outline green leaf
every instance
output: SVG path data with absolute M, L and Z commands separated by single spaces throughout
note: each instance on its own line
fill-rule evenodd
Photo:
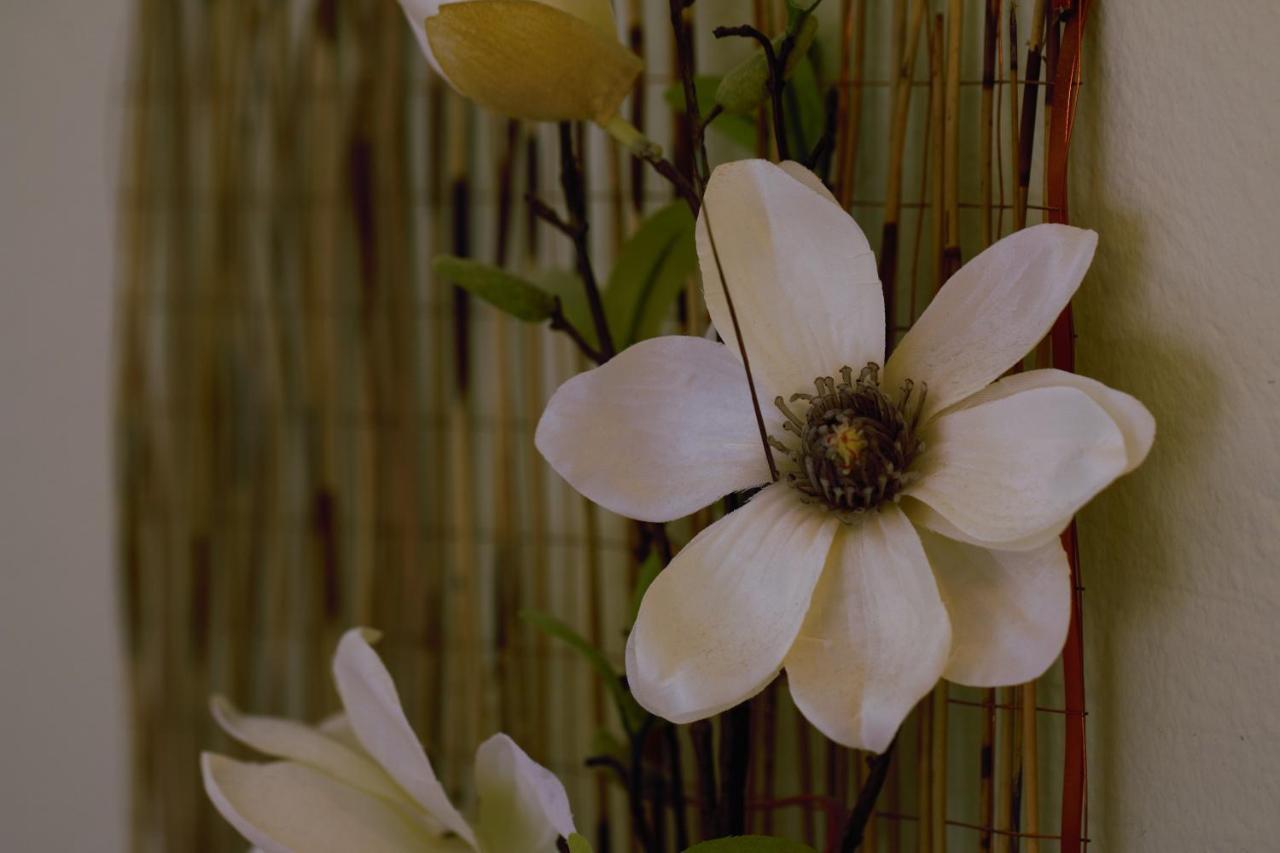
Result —
M 675 201 L 646 218 L 622 247 L 612 269 L 603 297 L 607 317 L 620 348 L 658 334 L 674 300 L 681 293 L 688 278 L 696 270 L 697 262 L 693 236 L 694 222 L 685 202 Z
M 663 569 L 661 557 L 656 551 L 652 551 L 640 567 L 635 585 L 629 622 L 634 623 L 643 598 L 649 587 Z
M 812 60 L 807 57 L 797 64 L 793 77 L 784 93 L 784 111 L 788 138 L 793 156 L 803 158 L 816 146 L 825 128 L 826 110 L 824 98 Z
M 531 322 L 540 322 L 551 317 L 555 309 L 555 298 L 543 289 L 498 267 L 472 260 L 449 255 L 442 255 L 435 258 L 433 268 L 438 275 L 507 313 L 519 319 Z
M 567 841 L 570 853 L 593 853 L 593 849 L 587 839 L 580 834 L 574 833 L 568 837 Z
M 723 113 L 709 125 L 709 130 L 719 133 L 746 151 L 754 151 L 756 146 L 756 124 L 754 116 Z M 695 75 L 694 84 L 700 113 L 705 119 L 716 104 L 716 93 L 721 81 L 721 77 L 712 75 Z M 678 81 L 666 90 L 664 97 L 667 103 L 675 110 L 682 113 L 686 112 L 684 95 L 682 83 Z
M 648 715 L 623 686 L 620 673 L 613 667 L 601 651 L 589 641 L 562 621 L 553 616 L 539 611 L 526 609 L 519 612 L 520 618 L 549 636 L 561 640 L 580 653 L 602 678 L 615 703 L 624 726 L 630 732 L 637 731 Z
M 808 845 L 782 838 L 759 836 L 736 836 L 699 843 L 687 849 L 685 853 L 817 853 L 814 849 Z

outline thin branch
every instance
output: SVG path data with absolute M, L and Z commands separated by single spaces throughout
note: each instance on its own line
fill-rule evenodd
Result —
M 782 61 L 775 50 L 771 39 L 752 25 L 740 25 L 732 27 L 722 26 L 714 28 L 713 35 L 718 39 L 733 36 L 751 38 L 759 43 L 764 53 L 769 71 L 768 87 L 771 98 L 775 141 L 777 146 L 779 159 L 784 161 L 790 159 L 782 100 L 783 89 L 785 84 Z M 789 46 L 784 42 L 784 51 Z
M 574 152 L 571 123 L 561 122 L 559 126 L 559 134 L 561 169 L 561 182 L 570 216 L 569 222 L 576 251 L 578 271 L 582 280 L 600 348 L 606 362 L 616 351 L 603 306 L 599 288 L 590 257 L 585 190 L 580 162 Z
M 571 338 L 585 356 L 596 364 L 603 364 L 605 360 L 603 354 L 590 345 L 581 331 L 564 315 L 561 300 L 556 296 L 553 312 L 549 320 L 551 330 L 564 332 Z
M 669 0 L 669 11 L 685 102 L 686 114 L 689 120 L 693 157 L 693 180 L 696 187 L 696 196 L 701 197 L 709 176 L 709 165 L 702 130 L 702 120 L 695 87 L 691 34 L 684 24 L 684 9 L 692 7 L 694 0 Z
M 552 207 L 531 193 L 527 193 L 525 197 L 530 207 L 531 213 L 536 217 L 546 222 L 554 228 L 572 240 L 576 240 L 578 236 L 577 232 L 573 226 L 562 218 Z
M 841 853 L 855 853 L 862 843 L 867 825 L 873 815 L 876 802 L 886 779 L 896 743 L 896 738 L 883 753 L 870 760 L 870 772 L 845 825 L 839 849 Z
M 702 214 L 717 271 L 725 297 L 736 341 L 746 374 L 759 433 L 772 480 L 776 482 L 780 477 L 770 444 L 747 351 L 734 304 L 727 282 L 714 237 L 714 230 L 710 220 L 709 207 L 704 201 Z

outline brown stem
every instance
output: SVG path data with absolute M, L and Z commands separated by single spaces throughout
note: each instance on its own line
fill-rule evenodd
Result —
M 565 332 L 587 358 L 597 364 L 601 364 L 606 360 L 601 352 L 591 346 L 581 331 L 576 328 L 564 314 L 560 300 L 556 298 L 552 315 L 549 321 L 551 330 Z
M 569 223 L 576 252 L 578 272 L 582 280 L 604 362 L 616 353 L 590 257 L 585 189 L 580 160 L 575 156 L 572 135 L 572 124 L 562 121 L 559 125 L 559 134 L 561 169 L 561 182 L 570 216 Z
M 676 727 L 672 725 L 664 725 L 663 732 L 671 779 L 670 801 L 673 813 L 677 849 L 684 850 L 689 844 L 689 838 L 684 787 L 684 776 L 679 742 Z
M 783 89 L 785 84 L 782 61 L 773 47 L 772 40 L 752 25 L 742 25 L 733 27 L 725 26 L 716 27 L 712 33 L 717 39 L 733 36 L 751 38 L 759 43 L 764 53 L 769 71 L 768 87 L 771 99 L 775 140 L 780 160 L 790 160 L 782 100 Z
M 685 102 L 685 109 L 689 122 L 689 130 L 693 153 L 693 179 L 698 190 L 696 195 L 700 197 L 709 175 L 709 166 L 702 131 L 702 123 L 694 79 L 693 54 L 690 28 L 685 26 L 684 17 L 685 9 L 692 6 L 694 0 L 669 0 L 669 10 Z
M 718 804 L 718 832 L 723 836 L 744 835 L 746 830 L 746 785 L 750 754 L 750 705 L 746 701 L 721 715 L 720 747 L 721 789 Z
M 873 815 L 876 802 L 886 779 L 896 743 L 896 738 L 884 752 L 869 760 L 870 772 L 845 825 L 839 849 L 842 853 L 854 853 L 862 843 L 867 825 Z
M 708 719 L 692 722 L 688 729 L 695 760 L 696 778 L 699 794 L 699 810 L 700 832 L 703 839 L 715 838 L 720 834 L 716 822 L 718 796 L 712 739 L 712 727 Z

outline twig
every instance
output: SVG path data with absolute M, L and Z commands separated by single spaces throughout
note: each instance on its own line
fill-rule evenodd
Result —
M 694 0 L 669 0 L 669 11 L 685 102 L 685 109 L 689 122 L 690 141 L 692 145 L 693 181 L 697 189 L 696 196 L 700 198 L 709 176 L 709 163 L 707 158 L 699 103 L 697 99 L 693 63 L 691 34 L 684 21 L 685 9 L 693 5 Z
M 893 344 L 893 328 L 896 321 L 896 291 L 895 284 L 897 260 L 898 227 L 906 136 L 917 47 L 927 7 L 926 0 L 914 0 L 911 10 L 910 21 L 905 32 L 905 41 L 901 63 L 898 69 L 893 118 L 891 124 L 888 173 L 881 250 L 881 270 L 886 322 L 886 349 L 891 349 Z
M 992 215 L 992 149 L 994 130 L 994 95 L 996 51 L 1001 0 L 986 0 L 984 23 L 983 64 L 980 112 L 980 129 L 981 167 L 980 175 L 981 197 L 981 236 L 984 249 L 994 241 Z
M 721 786 L 718 808 L 718 834 L 729 836 L 746 834 L 746 791 L 747 773 L 750 755 L 750 706 L 748 702 L 743 702 L 721 715 L 720 750 Z
M 699 810 L 700 834 L 704 839 L 716 837 L 720 834 L 716 825 L 717 805 L 718 799 L 711 724 L 708 719 L 692 722 L 688 729 L 695 760 L 696 779 L 699 793 Z
M 714 28 L 713 35 L 718 39 L 733 36 L 751 38 L 759 43 L 764 53 L 769 71 L 768 87 L 771 99 L 775 140 L 780 160 L 790 160 L 782 100 L 782 95 L 785 82 L 782 62 L 769 37 L 753 26 L 744 24 L 737 26 L 722 26 Z
M 867 825 L 873 815 L 876 801 L 884 785 L 893 756 L 896 740 L 881 754 L 869 760 L 870 772 L 845 825 L 839 848 L 840 853 L 853 853 L 858 850 L 863 840 Z
M 684 776 L 677 730 L 673 724 L 663 726 L 663 733 L 671 777 L 671 805 L 673 813 L 677 848 L 683 851 L 689 844 L 688 824 L 684 788 Z
M 569 222 L 575 247 L 579 274 L 582 280 L 603 360 L 608 361 L 616 352 L 590 256 L 585 193 L 581 164 L 574 152 L 571 123 L 561 122 L 559 126 L 561 173 L 560 178 L 570 216 Z

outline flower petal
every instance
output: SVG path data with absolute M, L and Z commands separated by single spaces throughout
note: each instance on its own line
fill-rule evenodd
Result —
M 644 67 L 641 59 L 622 45 L 615 34 L 555 6 L 593 7 L 587 2 L 549 4 L 532 0 L 470 0 L 443 5 L 424 25 L 432 54 L 443 74 L 458 92 L 482 105 L 507 116 L 538 121 L 589 120 L 603 122 L 614 116 Z
M 809 181 L 800 181 L 780 167 L 763 160 L 744 160 L 718 166 L 709 181 L 696 233 L 705 300 L 714 325 L 735 355 L 738 348 L 716 257 L 723 270 L 755 376 L 770 392 L 762 398 L 811 391 L 816 376 L 835 375 L 845 365 L 859 369 L 868 362 L 882 363 L 884 356 L 884 320 L 883 297 L 872 250 L 855 221 Z M 714 251 L 708 235 L 708 221 L 715 239 Z
M 812 609 L 784 663 L 793 700 L 805 717 L 829 738 L 848 747 L 880 752 L 887 748 L 907 714 L 935 684 L 945 668 L 951 644 L 951 626 L 923 548 L 913 526 L 896 506 L 888 505 L 839 531 L 814 596 Z
M 1134 397 L 1111 388 L 1093 379 L 1057 369 L 1037 369 L 1007 376 L 964 400 L 956 408 L 968 408 L 1039 387 L 1073 387 L 1083 392 L 1106 411 L 1124 436 L 1127 462 L 1123 474 L 1132 471 L 1144 461 L 1153 443 L 1156 427 L 1154 418 L 1144 405 Z
M 1078 287 L 1092 259 L 1097 241 L 1097 233 L 1063 225 L 1043 224 L 1021 230 L 1002 239 L 971 260 L 948 281 L 894 351 L 885 368 L 885 387 L 897 388 L 907 379 L 928 383 L 925 418 L 987 386 L 1023 357 L 1049 330 Z
M 415 734 L 404 715 L 394 683 L 380 659 L 369 644 L 367 637 L 376 637 L 376 633 L 357 628 L 349 630 L 341 638 L 333 663 L 333 672 L 338 692 L 355 733 L 371 757 L 430 815 L 473 847 L 476 843 L 472 829 L 450 802 Z
M 536 446 L 553 468 L 579 492 L 615 513 L 645 521 L 666 521 L 685 516 L 729 493 L 768 481 L 769 475 L 742 365 L 724 345 L 699 338 L 671 336 L 651 339 L 632 346 L 602 366 L 571 378 L 554 393 L 541 418 L 535 436 Z
M 392 800 L 407 800 L 404 793 L 394 781 L 366 755 L 353 750 L 338 740 L 315 728 L 287 719 L 242 714 L 224 697 L 216 696 L 211 699 L 211 713 L 225 733 L 266 755 L 290 760 L 309 766 L 364 792 Z
M 925 530 L 918 531 L 950 617 L 953 633 L 951 656 L 943 676 L 950 681 L 970 686 L 991 687 L 1025 683 L 1041 676 L 1057 658 L 1065 642 L 1071 607 L 1070 569 L 1065 550 L 1057 539 L 1030 551 L 995 551 L 957 542 Z
M 648 710 L 673 722 L 684 723 L 708 717 L 756 694 L 775 677 L 810 605 L 810 598 L 839 522 L 829 514 L 801 503 L 795 491 L 784 484 L 771 485 L 742 507 L 698 534 L 654 581 L 646 593 L 627 644 L 627 678 L 636 699 Z
M 422 832 L 403 809 L 393 803 L 349 787 L 312 768 L 290 762 L 262 764 L 244 763 L 206 752 L 200 758 L 205 790 L 218 811 L 242 836 L 266 853 L 290 853 L 295 850 L 310 853 L 346 853 L 357 850 L 367 853 L 406 853 L 457 848 Z
M 818 176 L 800 163 L 793 160 L 779 162 L 778 166 L 791 177 L 813 190 L 824 198 L 838 206 L 838 202 L 834 195 Z
M 1071 387 L 1041 387 L 942 415 L 923 428 L 924 451 L 911 467 L 920 476 L 903 494 L 921 500 L 970 540 L 991 547 L 1015 546 L 1020 549 L 1049 541 L 1067 525 L 1074 513 L 1127 469 L 1125 438 L 1106 411 L 1081 390 Z
M 486 851 L 527 851 L 531 853 L 555 853 L 557 836 L 569 837 L 575 830 L 567 794 L 563 785 L 550 771 L 530 759 L 509 736 L 499 733 L 482 743 L 476 753 L 475 782 L 479 803 L 478 834 Z

